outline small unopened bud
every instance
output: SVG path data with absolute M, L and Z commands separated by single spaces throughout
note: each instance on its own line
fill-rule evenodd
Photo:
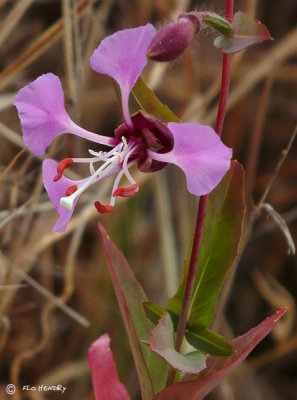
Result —
M 147 54 L 148 57 L 155 61 L 164 62 L 172 61 L 179 57 L 189 46 L 195 34 L 199 31 L 200 27 L 199 21 L 195 19 L 189 18 L 185 15 L 184 15 L 175 22 L 164 26 L 154 37 L 148 49 Z

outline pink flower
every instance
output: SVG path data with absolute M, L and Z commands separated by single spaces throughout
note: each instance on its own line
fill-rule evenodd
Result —
M 83 158 L 66 158 L 58 164 L 52 160 L 45 160 L 43 164 L 43 175 L 44 185 L 54 206 L 60 217 L 52 230 L 61 232 L 65 231 L 79 196 L 92 185 L 112 175 L 116 176 L 111 193 L 110 205 L 103 205 L 98 201 L 94 204 L 100 214 L 112 212 L 117 196 L 130 197 L 136 194 L 138 187 L 128 169 L 136 163 L 142 172 L 154 172 L 165 167 L 169 163 L 176 164 L 184 171 L 189 192 L 197 196 L 205 195 L 212 191 L 230 167 L 232 150 L 225 146 L 212 128 L 194 123 L 170 123 L 166 125 L 153 116 L 141 111 L 131 116 L 129 112 L 129 98 L 131 90 L 147 63 L 147 50 L 155 34 L 155 29 L 151 24 L 136 28 L 119 31 L 103 40 L 91 56 L 91 66 L 95 71 L 109 75 L 116 80 L 120 87 L 122 95 L 122 106 L 124 121 L 115 131 L 115 136 L 111 138 L 90 132 L 78 126 L 71 120 L 64 107 L 64 95 L 59 78 L 50 73 L 41 76 L 20 90 L 14 101 L 18 111 L 23 131 L 24 141 L 28 148 L 37 155 L 41 155 L 56 137 L 63 133 L 72 133 L 95 143 L 99 143 L 111 147 L 107 152 L 88 150 L 93 157 Z M 79 181 L 73 181 L 64 177 L 62 172 L 74 162 L 88 163 L 90 167 L 90 177 Z M 125 175 L 131 185 L 127 187 L 119 187 L 121 179 Z M 101 164 L 96 169 L 94 164 Z

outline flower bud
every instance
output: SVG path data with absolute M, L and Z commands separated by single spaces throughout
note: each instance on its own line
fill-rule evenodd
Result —
M 190 18 L 185 14 L 184 14 L 175 22 L 164 26 L 154 37 L 148 49 L 147 54 L 152 60 L 161 62 L 172 61 L 179 57 L 187 48 L 190 44 L 194 36 L 200 29 L 200 23 L 198 19 Z

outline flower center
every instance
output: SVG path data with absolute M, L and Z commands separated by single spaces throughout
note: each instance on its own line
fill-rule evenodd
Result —
M 126 197 L 132 197 L 138 190 L 138 186 L 130 174 L 129 169 L 136 161 L 131 161 L 131 157 L 137 150 L 139 146 L 133 138 L 128 140 L 124 137 L 122 137 L 121 142 L 110 151 L 108 152 L 96 152 L 90 149 L 89 152 L 93 157 L 89 158 L 78 158 L 62 160 L 59 164 L 57 170 L 57 175 L 54 179 L 54 181 L 60 179 L 65 168 L 72 164 L 74 162 L 80 162 L 89 163 L 90 171 L 90 177 L 85 180 L 80 184 L 71 186 L 66 191 L 65 196 L 60 199 L 60 205 L 67 210 L 72 210 L 75 201 L 86 189 L 96 182 L 115 174 L 117 174 L 112 190 L 110 205 L 106 207 L 97 201 L 95 205 L 98 211 L 102 213 L 111 212 L 115 203 L 115 199 L 117 196 Z M 131 186 L 127 188 L 118 188 L 122 176 L 125 175 L 131 184 Z M 101 164 L 99 168 L 95 169 L 94 164 L 100 162 Z

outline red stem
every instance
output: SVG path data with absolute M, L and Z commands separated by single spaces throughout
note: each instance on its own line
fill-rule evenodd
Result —
M 197 215 L 194 238 L 188 273 L 185 290 L 181 312 L 178 323 L 176 338 L 176 350 L 180 351 L 186 327 L 190 306 L 197 268 L 201 244 L 208 198 L 208 194 L 200 197 L 199 205 Z M 229 90 L 231 66 L 231 60 L 229 55 L 225 54 L 223 56 L 222 75 L 220 95 L 215 129 L 218 135 L 221 136 L 225 115 L 228 94 Z M 226 19 L 230 22 L 232 22 L 233 16 L 233 0 L 226 0 Z M 173 382 L 174 378 L 174 374 L 173 373 L 167 383 Z

